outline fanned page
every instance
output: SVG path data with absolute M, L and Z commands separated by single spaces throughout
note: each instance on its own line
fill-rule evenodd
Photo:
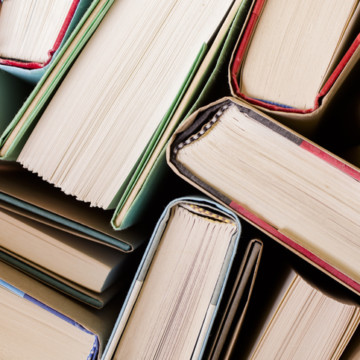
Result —
M 4 59 L 45 64 L 50 60 L 54 47 L 62 31 L 64 32 L 63 26 L 71 8 L 78 1 L 70 0 L 4 0 L 1 5 L 0 20 L 0 58 Z
M 175 98 L 204 42 L 208 41 L 231 5 L 231 0 L 210 0 L 205 2 L 201 0 L 180 0 L 174 1 L 144 0 L 138 1 L 122 0 L 114 2 L 98 28 L 72 67 L 33 131 L 18 159 L 24 166 L 60 188 L 66 193 L 75 195 L 78 199 L 99 207 L 108 208 L 120 188 L 125 185 L 155 131 Z
M 264 324 L 266 328 L 250 360 L 262 359 L 295 360 L 309 359 L 326 360 L 330 359 L 334 360 L 339 359 L 344 349 L 353 335 L 360 321 L 360 310 L 357 306 L 341 302 L 321 292 L 309 284 L 296 274 L 293 281 L 284 295 L 270 322 Z
M 237 230 L 235 223 L 229 218 L 217 215 L 213 216 L 211 211 L 191 205 L 181 204 L 174 207 L 172 214 L 166 227 L 142 285 L 140 293 L 133 308 L 127 310 L 131 312 L 113 359 L 138 359 L 142 358 L 175 359 L 189 359 L 198 357 L 210 324 L 215 308 L 219 290 L 223 283 L 226 270 L 228 266 L 230 245 Z M 138 278 L 137 286 L 141 286 L 142 279 Z
M 193 132 L 189 130 L 174 146 L 173 159 L 182 174 L 200 187 L 225 203 L 287 245 L 293 248 L 357 292 L 360 293 L 360 271 L 359 267 L 360 249 L 360 219 L 358 211 L 360 203 L 359 172 L 348 165 L 300 137 L 271 119 L 228 100 L 216 113 L 216 107 L 211 115 L 203 117 L 201 123 Z
M 1 348 L 1 358 L 6 359 L 19 360 L 26 359 L 49 360 L 64 359 L 71 360 L 86 359 L 91 360 L 96 359 L 98 344 L 98 340 L 96 336 L 73 321 L 13 287 L 0 279 L 0 312 L 1 322 L 0 326 Z
M 239 80 L 241 92 L 251 98 L 288 107 L 300 109 L 309 109 L 313 107 L 316 97 L 325 81 L 330 65 L 357 4 L 358 0 L 333 0 L 329 1 L 315 0 L 290 1 L 285 0 L 257 1 L 264 4 L 244 58 Z

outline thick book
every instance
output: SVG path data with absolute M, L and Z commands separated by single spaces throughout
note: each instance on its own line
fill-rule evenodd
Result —
M 115 232 L 110 225 L 111 213 L 89 207 L 63 194 L 60 190 L 42 182 L 38 177 L 11 163 L 0 163 L 0 222 L 2 231 L 0 237 L 0 258 L 8 263 L 66 293 L 96 307 L 103 307 L 115 294 L 128 285 L 131 263 L 134 259 L 134 252 L 147 238 L 146 227 Z
M 343 298 L 323 289 L 318 288 L 316 284 L 304 278 L 292 269 L 288 269 L 286 274 L 280 282 L 273 302 L 267 308 L 257 328 L 257 333 L 249 343 L 248 358 L 253 360 L 266 358 L 277 359 L 302 359 L 307 358 L 312 359 L 333 360 L 340 359 L 352 340 L 360 322 L 360 309 L 359 304 L 349 298 Z
M 121 303 L 122 299 L 116 299 L 104 309 L 97 310 L 80 303 L 50 288 L 19 271 L 7 265 L 0 261 L 0 281 L 1 303 L 0 307 L 1 317 L 0 331 L 2 340 L 1 353 L 2 357 L 8 359 L 93 359 L 100 359 L 118 313 L 118 308 Z
M 10 73 L 32 83 L 38 82 L 74 29 L 90 5 L 91 0 L 68 0 L 64 1 L 40 0 L 30 0 L 25 3 L 20 0 L 5 0 L 0 3 L 0 69 Z
M 358 61 L 360 52 L 359 4 L 357 0 L 344 1 L 340 0 L 325 4 L 322 0 L 294 2 L 283 0 L 257 0 L 254 5 L 241 32 L 229 66 L 229 80 L 232 95 L 243 99 L 266 112 L 280 121 L 308 136 L 316 129 L 323 117 L 341 106 L 336 99 L 345 87 L 355 86 L 346 83 Z
M 200 109 L 183 122 L 174 135 L 167 149 L 168 162 L 170 166 L 178 175 L 202 191 L 234 210 L 241 216 L 285 246 L 316 266 L 358 294 L 360 293 L 360 270 L 358 264 L 360 253 L 360 243 L 357 235 L 360 230 L 360 221 L 358 210 L 360 202 L 359 191 L 360 170 L 252 107 L 234 98 L 225 98 Z
M 104 354 L 104 359 L 134 359 L 143 358 L 146 354 L 151 357 L 156 355 L 168 358 L 193 359 L 202 358 L 222 299 L 226 302 L 231 299 L 223 298 L 224 289 L 229 280 L 229 276 L 237 252 L 241 226 L 235 214 L 209 199 L 198 197 L 177 198 L 167 206 L 157 224 L 124 303 Z M 256 261 L 249 261 L 250 267 L 256 267 Z M 255 259 L 260 255 L 258 247 L 255 252 Z
M 48 114 L 67 98 L 69 102 L 77 96 L 87 99 L 84 103 L 75 102 L 75 108 L 84 115 L 88 106 L 94 116 L 85 116 L 90 121 L 101 121 L 104 125 L 87 124 L 81 120 L 82 131 L 70 130 L 87 149 L 82 151 L 80 146 L 75 145 L 77 154 L 68 153 L 71 167 L 79 174 L 78 169 L 83 168 L 89 175 L 78 178 L 81 182 L 92 181 L 89 193 L 82 185 L 71 190 L 63 183 L 58 185 L 79 198 L 101 207 L 115 209 L 113 224 L 117 229 L 129 226 L 138 218 L 137 214 L 149 200 L 157 177 L 161 177 L 164 167 L 158 166 L 156 162 L 165 145 L 181 116 L 179 111 L 174 119 L 173 115 L 190 84 L 191 88 L 181 108 L 183 113 L 192 99 L 192 94 L 203 80 L 202 75 L 213 63 L 242 1 L 224 1 L 206 5 L 206 9 L 198 10 L 195 3 L 191 2 L 191 7 L 184 4 L 172 8 L 170 4 L 163 8 L 153 4 L 161 14 L 159 18 L 151 16 L 152 12 L 144 6 L 142 15 L 135 9 L 127 9 L 125 4 L 102 0 L 94 3 L 82 21 L 82 25 L 63 48 L 55 61 L 1 137 L 1 156 L 7 160 L 16 160 L 25 163 L 18 155 L 23 147 L 23 156 L 27 151 L 23 146 L 29 136 L 26 147 L 30 147 L 30 142 L 41 144 L 35 138 L 37 133 L 50 118 Z M 106 45 L 104 39 L 113 26 L 126 26 L 115 20 L 124 15 L 136 25 L 139 16 L 144 16 L 142 21 L 155 29 L 159 24 L 159 32 L 146 33 L 142 27 L 132 34 L 138 47 L 139 61 L 121 61 L 129 56 L 121 42 L 124 53 L 116 50 L 115 42 L 100 54 L 98 48 Z M 85 86 L 83 81 L 77 79 L 82 76 L 91 81 L 97 81 L 95 76 L 88 76 L 88 64 L 91 68 L 90 72 L 103 78 L 104 62 L 111 62 L 114 57 L 109 55 L 108 51 L 115 51 L 122 65 L 107 68 L 106 76 L 114 78 L 119 70 L 135 89 L 131 91 L 128 86 L 124 87 L 127 99 L 121 94 L 122 102 L 116 100 L 122 91 L 119 82 L 104 80 L 104 87 L 116 86 L 117 90 L 102 91 L 91 99 L 81 94 L 86 89 L 96 92 L 97 85 Z M 60 123 L 65 125 L 74 115 L 59 114 L 72 107 L 62 105 L 57 113 L 62 119 Z M 187 13 L 188 20 L 202 31 L 191 28 L 180 20 L 178 14 Z M 81 87 L 75 97 L 69 94 L 68 87 L 75 89 L 74 84 Z M 115 162 L 109 171 L 101 168 L 108 165 Z M 181 26 L 190 32 L 189 37 L 185 36 Z M 167 64 L 167 76 L 162 75 L 165 71 L 162 63 Z M 161 82 L 153 79 L 159 71 Z M 141 200 L 132 205 L 140 192 Z M 175 41 L 165 40 L 169 33 Z M 104 53 L 104 61 L 100 61 L 98 55 Z M 146 47 L 145 43 L 153 41 L 153 46 Z M 160 102 L 149 95 L 162 97 Z M 71 181 L 66 184 L 77 184 L 71 175 Z M 164 81 L 170 81 L 171 86 L 162 85 Z M 133 81 L 133 76 L 140 77 L 141 81 Z M 35 172 L 43 172 L 27 164 Z M 48 181 L 57 182 L 43 174 Z M 159 95 L 165 88 L 166 96 Z M 46 151 L 49 162 L 51 152 Z M 148 180 L 150 171 L 154 176 Z M 99 106 L 98 111 L 94 111 L 94 106 Z M 56 89 L 56 93 L 45 107 Z M 97 135 L 91 130 L 97 128 Z M 105 117 L 112 120 L 104 122 Z M 136 140 L 134 145 L 130 137 Z M 167 31 L 174 26 L 174 31 Z M 150 66 L 151 72 L 145 69 Z M 132 124 L 125 125 L 128 120 Z M 170 51 L 169 46 L 175 48 Z

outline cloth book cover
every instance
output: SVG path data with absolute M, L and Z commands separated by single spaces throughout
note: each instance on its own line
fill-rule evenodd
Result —
M 262 263 L 263 241 L 257 237 L 249 240 L 246 246 L 245 252 L 239 256 L 239 260 L 236 264 L 240 263 L 238 266 L 234 264 L 233 269 L 235 276 L 231 276 L 228 284 L 230 291 L 225 290 L 221 307 L 219 310 L 219 315 L 214 323 L 213 329 L 210 334 L 208 344 L 204 353 L 204 358 L 215 360 L 216 359 L 231 359 L 232 356 L 236 356 L 236 345 L 241 339 L 241 331 L 247 331 L 243 325 L 249 304 L 253 298 L 253 290 L 254 286 L 259 286 L 256 280 L 259 267 Z
M 331 243 L 336 244 L 338 240 L 336 236 L 338 230 L 331 227 L 319 225 L 319 216 L 314 216 L 297 223 L 302 228 L 296 231 L 289 227 L 290 219 L 284 214 L 279 217 L 281 224 L 273 221 L 264 215 L 265 207 L 258 207 L 255 213 L 252 209 L 264 199 L 268 199 L 270 210 L 273 203 L 273 213 L 280 214 L 283 207 L 290 201 L 297 208 L 303 209 L 301 214 L 308 216 L 313 205 L 327 203 L 330 212 L 327 216 L 332 217 L 334 212 L 337 220 L 325 220 L 332 224 L 339 222 L 341 236 L 346 238 L 348 233 L 345 226 L 353 226 L 348 209 L 344 213 L 338 212 L 342 203 L 347 208 L 353 205 L 344 199 L 355 197 L 345 184 L 348 180 L 356 188 L 360 177 L 359 169 L 298 134 L 247 104 L 233 98 L 223 98 L 200 109 L 187 118 L 181 125 L 173 136 L 167 148 L 167 159 L 169 165 L 175 173 L 203 192 L 235 211 L 242 217 L 291 250 L 328 274 L 356 293 L 360 293 L 360 285 L 358 280 L 358 270 L 355 257 L 353 263 L 353 271 L 348 268 L 350 253 L 343 254 L 341 262 L 338 262 L 338 251 L 334 251 L 333 255 L 325 254 L 328 250 L 326 245 L 320 242 L 320 237 L 327 233 L 334 238 Z M 261 156 L 259 161 L 263 160 L 269 164 L 267 172 L 264 165 L 259 165 L 259 171 L 265 169 L 260 181 L 263 195 L 258 191 L 246 200 L 241 198 L 250 194 L 250 186 L 243 188 L 242 193 L 235 199 L 228 195 L 232 190 L 223 186 L 221 181 L 204 177 L 202 170 L 209 166 L 205 159 L 208 155 L 203 153 L 204 164 L 192 165 L 185 165 L 178 157 L 185 147 L 192 143 L 201 143 L 196 140 L 202 140 L 202 136 L 217 130 L 218 121 L 221 117 L 223 106 L 233 106 L 242 114 L 254 124 L 259 124 L 269 136 L 277 134 L 271 142 L 276 147 L 279 140 L 279 150 L 287 156 L 288 152 L 282 148 L 284 142 L 293 145 L 297 155 L 291 159 L 296 169 L 292 170 L 294 174 L 294 181 L 288 183 L 291 189 L 271 200 L 272 177 L 269 175 L 273 168 L 275 178 L 279 178 L 277 157 Z M 238 170 L 242 158 L 245 163 L 256 152 L 250 148 L 244 148 L 243 152 L 231 158 L 225 150 L 221 153 L 222 145 L 217 143 L 219 154 L 223 155 L 224 172 L 238 172 L 237 186 L 234 182 L 234 189 L 242 189 L 243 178 L 253 179 L 251 173 Z M 319 175 L 312 185 L 317 196 L 310 196 L 310 201 L 316 200 L 311 206 L 304 200 L 308 190 L 304 187 L 304 192 L 293 200 L 288 196 L 296 193 L 296 183 L 302 180 L 306 173 L 305 182 L 320 166 L 340 176 L 330 186 L 320 184 L 334 177 L 329 175 Z M 302 232 L 307 229 L 312 229 L 311 218 L 315 227 L 320 226 L 319 232 L 312 244 L 302 241 Z M 310 162 L 305 162 L 305 166 L 309 166 L 309 172 L 298 163 L 298 155 L 308 157 Z M 357 242 L 356 236 L 349 234 L 351 240 L 341 240 L 344 245 L 351 246 Z M 242 138 L 234 136 L 235 141 L 242 143 Z M 251 166 L 256 169 L 256 163 L 252 161 Z M 313 159 L 318 165 L 309 164 Z M 192 160 L 193 156 L 189 152 L 188 158 Z M 326 191 L 316 193 L 319 188 Z M 334 194 L 340 190 L 339 198 Z M 336 204 L 332 202 L 334 198 L 338 199 Z M 258 198 L 254 204 L 248 204 Z M 327 235 L 323 240 L 326 244 Z M 278 202 L 277 208 L 274 201 Z
M 237 252 L 239 239 L 241 232 L 241 226 L 239 221 L 235 214 L 218 204 L 209 199 L 202 197 L 185 197 L 174 199 L 165 209 L 157 224 L 143 257 L 118 318 L 104 355 L 104 359 L 116 358 L 117 347 L 120 339 L 120 349 L 123 338 L 132 315 L 133 310 L 141 296 L 144 284 L 151 279 L 149 274 L 156 261 L 160 261 L 160 251 L 162 244 L 162 240 L 169 230 L 167 228 L 168 224 L 173 220 L 175 209 L 183 206 L 195 209 L 195 217 L 199 208 L 203 209 L 202 214 L 211 218 L 215 213 L 218 220 L 228 222 L 228 218 L 235 227 L 235 231 L 231 237 L 224 261 L 221 267 L 221 272 L 217 281 L 216 290 L 212 297 L 211 303 L 214 309 L 201 331 L 200 339 L 196 345 L 197 351 L 194 350 L 197 358 L 201 358 L 206 350 L 207 342 L 219 307 L 223 296 L 224 288 L 229 281 L 229 275 Z M 258 265 L 258 261 L 250 261 L 253 271 L 256 275 L 256 269 Z M 191 248 L 191 240 L 184 254 L 189 252 L 189 255 L 197 250 Z M 261 252 L 260 248 L 256 247 L 255 258 L 259 259 Z M 177 263 L 182 254 L 178 253 L 176 257 L 171 262 Z M 247 267 L 243 265 L 248 262 L 244 259 L 242 269 Z M 187 301 L 185 292 L 183 301 Z M 228 235 L 223 234 L 225 240 Z M 249 277 L 253 282 L 253 275 Z M 176 246 L 183 247 L 182 243 Z M 226 302 L 231 300 L 229 299 L 223 299 Z M 179 301 L 179 306 L 183 302 Z M 232 283 L 228 286 L 233 287 Z
M 253 3 L 248 15 L 248 19 L 239 33 L 237 43 L 233 50 L 232 57 L 228 65 L 229 86 L 231 91 L 232 96 L 243 99 L 293 129 L 307 136 L 311 136 L 316 130 L 324 116 L 333 110 L 331 108 L 339 92 L 348 91 L 350 97 L 351 87 L 355 86 L 355 82 L 350 79 L 355 67 L 357 66 L 360 52 L 359 47 L 360 42 L 359 27 L 359 15 L 360 9 L 356 4 L 352 17 L 349 19 L 343 34 L 338 53 L 332 58 L 329 67 L 330 73 L 326 78 L 313 101 L 313 105 L 304 109 L 289 106 L 249 96 L 244 93 L 241 89 L 241 74 L 243 70 L 244 62 L 250 47 L 259 20 L 268 1 L 264 0 L 255 0 Z M 310 63 L 314 60 L 310 57 L 308 68 L 311 67 Z

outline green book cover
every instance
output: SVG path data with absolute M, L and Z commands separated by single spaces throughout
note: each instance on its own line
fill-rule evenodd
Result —
M 254 0 L 244 0 L 233 4 L 236 10 L 234 18 L 231 20 L 231 24 L 226 30 L 224 34 L 213 46 L 214 51 L 206 64 L 205 69 L 200 69 L 198 72 L 200 76 L 194 83 L 192 88 L 188 90 L 189 94 L 188 98 L 183 100 L 183 106 L 180 111 L 171 120 L 175 128 L 185 117 L 196 109 L 207 103 L 209 99 L 216 98 L 219 93 L 229 94 L 227 75 L 228 64 L 240 32 Z M 163 179 L 172 175 L 167 167 L 165 156 L 165 146 L 162 146 L 159 154 L 153 163 L 149 172 L 133 200 L 129 200 L 131 192 L 134 191 L 134 182 L 128 186 L 128 191 L 124 192 L 119 202 L 113 217 L 112 223 L 115 229 L 124 229 L 132 225 L 140 219 L 151 202 L 155 200 L 157 195 L 161 194 L 164 183 Z M 129 207 L 124 211 L 125 204 Z

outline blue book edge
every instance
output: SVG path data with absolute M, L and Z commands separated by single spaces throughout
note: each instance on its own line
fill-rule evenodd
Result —
M 139 265 L 133 281 L 127 295 L 119 314 L 110 337 L 107 343 L 102 359 L 112 358 L 113 354 L 111 353 L 114 341 L 118 342 L 121 337 L 115 340 L 117 329 L 124 314 L 125 310 L 135 286 L 139 282 L 143 283 L 156 251 L 158 245 L 160 241 L 170 215 L 171 208 L 180 203 L 184 202 L 212 208 L 219 210 L 234 220 L 238 229 L 236 236 L 231 241 L 225 261 L 228 262 L 224 272 L 221 286 L 217 286 L 217 290 L 210 303 L 217 306 L 212 317 L 203 343 L 199 355 L 199 360 L 203 356 L 214 321 L 218 311 L 218 306 L 222 298 L 230 273 L 239 244 L 242 227 L 239 219 L 234 212 L 228 209 L 215 201 L 204 196 L 185 196 L 173 200 L 168 204 L 159 219 L 154 229 L 153 233 Z
M 16 295 L 26 300 L 31 302 L 61 319 L 74 326 L 80 330 L 94 336 L 94 342 L 89 354 L 86 360 L 96 360 L 99 350 L 99 341 L 98 336 L 88 330 L 78 323 L 72 319 L 57 311 L 20 290 L 12 285 L 1 279 L 0 280 L 0 286 L 6 289 Z

